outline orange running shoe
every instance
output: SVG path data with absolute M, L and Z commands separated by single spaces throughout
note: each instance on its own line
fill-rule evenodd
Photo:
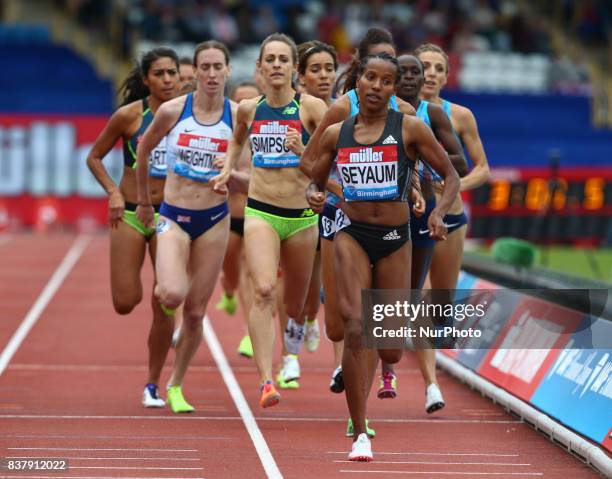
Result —
M 280 399 L 280 395 L 276 389 L 271 381 L 266 381 L 261 387 L 261 396 L 260 403 L 261 407 L 266 408 L 273 406 L 279 403 Z

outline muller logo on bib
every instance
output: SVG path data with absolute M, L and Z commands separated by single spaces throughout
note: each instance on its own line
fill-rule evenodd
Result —
M 177 142 L 177 146 L 182 147 L 186 147 L 214 153 L 216 152 L 221 153 L 226 151 L 228 142 L 225 140 L 196 135 L 181 133 Z
M 264 168 L 273 168 L 296 167 L 299 163 L 299 156 L 295 155 L 290 149 L 286 147 L 285 140 L 289 127 L 301 133 L 301 122 L 298 120 L 254 120 L 251 127 L 251 133 L 250 137 L 253 154 L 253 162 L 254 166 Z
M 398 194 L 398 160 L 397 147 L 393 145 L 377 145 L 369 147 L 356 147 L 342 148 L 338 149 L 337 167 L 342 181 L 345 199 L 349 201 L 365 201 L 394 199 Z

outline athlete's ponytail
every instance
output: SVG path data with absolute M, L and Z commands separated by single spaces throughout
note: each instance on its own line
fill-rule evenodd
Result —
M 150 93 L 149 89 L 145 84 L 143 80 L 148 74 L 153 63 L 160 58 L 170 58 L 176 64 L 177 72 L 179 68 L 179 57 L 173 49 L 165 47 L 159 47 L 149 51 L 143 55 L 140 62 L 135 65 L 128 76 L 121 85 L 119 89 L 119 95 L 122 97 L 121 106 L 147 97 Z

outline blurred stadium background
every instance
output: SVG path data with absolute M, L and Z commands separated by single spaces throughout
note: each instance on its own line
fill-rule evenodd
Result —
M 499 237 L 518 237 L 539 245 L 541 265 L 612 283 L 612 3 L 602 0 L 417 0 L 413 1 L 227 0 L 0 0 L 0 58 L 5 68 L 0 80 L 0 230 L 104 229 L 107 200 L 84 163 L 87 152 L 118 102 L 114 91 L 141 52 L 155 45 L 170 45 L 181 55 L 191 56 L 194 44 L 214 37 L 232 48 L 233 80 L 252 78 L 260 40 L 275 31 L 284 31 L 300 42 L 316 38 L 334 45 L 344 63 L 349 62 L 355 46 L 370 25 L 382 25 L 392 32 L 400 53 L 408 51 L 425 41 L 439 44 L 450 53 L 451 72 L 445 97 L 471 108 L 476 115 L 492 172 L 491 182 L 467 195 L 471 217 L 470 236 L 478 254 L 489 254 L 488 245 Z M 122 172 L 121 152 L 118 148 L 105 162 L 117 180 Z

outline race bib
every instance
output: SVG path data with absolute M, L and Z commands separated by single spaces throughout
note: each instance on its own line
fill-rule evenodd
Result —
M 151 177 L 164 178 L 166 177 L 167 170 L 166 155 L 166 146 L 164 141 L 163 145 L 161 144 L 152 151 L 149 160 L 149 174 Z
M 398 195 L 398 170 L 397 145 L 378 145 L 380 146 L 340 148 L 338 152 L 337 165 L 342 182 L 345 201 L 370 201 L 395 199 Z
M 253 166 L 261 168 L 280 168 L 295 167 L 299 166 L 300 157 L 294 153 L 285 146 L 285 139 L 288 128 L 295 128 L 301 135 L 301 122 L 298 120 L 256 120 L 252 122 L 250 139 L 253 153 Z
M 177 150 L 176 161 L 174 167 L 174 172 L 179 175 L 196 181 L 207 182 L 212 178 L 219 174 L 219 170 L 213 167 L 213 162 L 218 155 L 227 153 L 228 140 L 224 139 L 213 138 L 187 133 L 180 133 L 177 142 Z

